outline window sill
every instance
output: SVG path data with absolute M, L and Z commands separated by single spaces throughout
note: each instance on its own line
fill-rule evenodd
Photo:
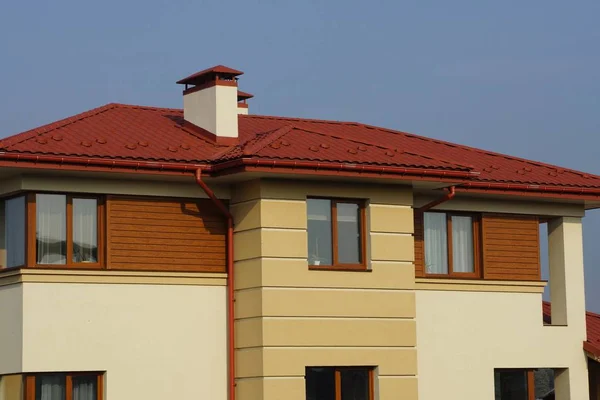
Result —
M 338 266 L 340 267 L 332 266 L 323 266 L 309 265 L 309 270 L 314 271 L 328 271 L 351 272 L 371 272 L 373 271 L 365 266 L 361 265 L 355 267 L 351 266 Z

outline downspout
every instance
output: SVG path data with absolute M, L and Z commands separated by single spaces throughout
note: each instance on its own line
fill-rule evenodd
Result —
M 454 198 L 455 194 L 455 186 L 450 186 L 448 189 L 448 193 L 446 194 L 441 198 L 433 201 L 417 209 L 417 212 L 421 213 L 429 210 L 437 206 Z
M 234 278 L 233 257 L 234 253 L 233 248 L 233 217 L 223 202 L 217 198 L 213 191 L 210 189 L 202 179 L 202 171 L 199 167 L 195 172 L 195 179 L 197 183 L 220 211 L 227 219 L 227 237 L 226 241 L 227 253 L 227 304 L 228 318 L 227 322 L 228 326 L 228 376 L 229 400 L 235 400 L 235 353 L 234 298 Z

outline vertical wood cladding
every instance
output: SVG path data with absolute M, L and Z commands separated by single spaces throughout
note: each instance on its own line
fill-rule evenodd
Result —
M 226 222 L 219 211 L 209 199 L 162 199 L 110 196 L 107 201 L 107 268 L 118 270 L 187 271 L 225 272 L 226 267 Z
M 481 220 L 481 247 L 483 278 L 491 280 L 541 280 L 540 256 L 539 219 L 534 216 L 490 214 L 483 214 Z M 415 274 L 418 278 L 426 276 L 424 269 L 424 235 L 423 214 L 415 212 L 414 218 Z M 479 231 L 474 233 L 479 236 Z

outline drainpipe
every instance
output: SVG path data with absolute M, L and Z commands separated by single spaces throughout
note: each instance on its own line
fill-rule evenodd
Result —
M 234 308 L 234 294 L 233 241 L 233 217 L 223 202 L 217 198 L 213 191 L 210 189 L 202 179 L 202 171 L 199 167 L 195 172 L 195 179 L 197 183 L 220 211 L 227 218 L 227 237 L 226 241 L 227 251 L 227 287 L 228 335 L 228 374 L 229 400 L 235 400 L 235 341 Z
M 441 198 L 433 201 L 417 209 L 417 212 L 421 213 L 429 210 L 437 206 L 454 198 L 455 194 L 455 186 L 450 186 L 448 189 L 448 193 L 446 194 Z

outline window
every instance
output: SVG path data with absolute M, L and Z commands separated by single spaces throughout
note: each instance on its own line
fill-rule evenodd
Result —
M 544 369 L 496 369 L 494 372 L 495 400 L 534 400 L 538 398 L 544 398 L 554 390 L 554 370 L 546 368 Z
M 50 373 L 46 374 L 27 375 L 25 378 L 25 391 L 24 400 L 102 400 L 103 396 L 103 375 L 98 373 Z
M 307 202 L 308 228 L 308 247 L 309 265 L 315 268 L 366 269 L 365 254 L 365 216 L 364 203 L 360 201 L 309 198 Z
M 38 265 L 51 265 L 88 266 L 99 265 L 98 239 L 99 235 L 99 212 L 98 199 L 94 198 L 69 196 L 60 194 L 35 194 L 35 255 L 34 262 Z
M 18 267 L 25 265 L 25 230 L 26 222 L 25 206 L 26 204 L 24 195 L 6 200 L 4 204 L 5 226 L 6 267 Z
M 425 212 L 423 216 L 424 232 L 425 273 L 429 275 L 448 275 L 462 277 L 477 277 L 479 273 L 478 239 L 479 231 L 479 219 L 474 215 L 455 213 Z
M 305 382 L 306 388 L 306 400 L 374 400 L 374 372 L 372 368 L 362 367 L 308 367 L 306 370 Z

